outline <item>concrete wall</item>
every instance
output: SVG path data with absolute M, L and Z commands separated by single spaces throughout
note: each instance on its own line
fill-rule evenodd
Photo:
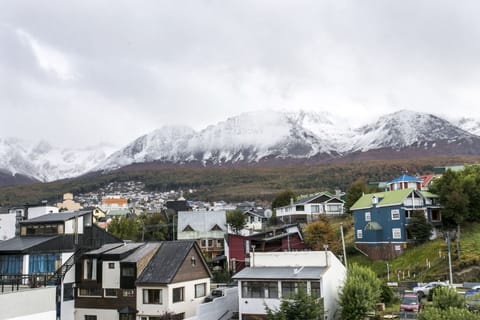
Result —
M 320 251 L 296 251 L 294 252 L 256 252 L 253 259 L 251 256 L 253 266 L 253 262 L 255 267 L 267 266 L 271 267 L 280 266 L 293 266 L 305 266 L 303 267 L 312 266 L 321 267 L 327 265 L 327 253 L 330 260 L 335 259 L 339 260 L 330 252 Z
M 56 289 L 55 287 L 48 287 L 44 288 L 36 288 L 36 289 L 0 294 L 0 320 L 7 319 L 48 319 L 52 320 L 55 319 L 56 311 L 55 299 Z
M 16 225 L 16 214 L 14 213 L 6 213 L 4 214 L 0 214 L 0 241 L 7 240 L 12 238 L 15 237 Z
M 32 219 L 36 217 L 51 213 L 57 213 L 59 212 L 59 208 L 52 206 L 40 206 L 38 207 L 32 207 L 28 208 L 28 219 Z

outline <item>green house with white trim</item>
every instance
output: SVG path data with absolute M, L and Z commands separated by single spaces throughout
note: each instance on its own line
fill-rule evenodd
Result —
M 434 225 L 441 224 L 441 218 L 440 207 L 437 196 L 429 192 L 422 191 L 411 185 L 408 181 L 416 178 L 404 175 L 403 177 L 396 178 L 389 183 L 389 191 L 366 194 L 361 197 L 350 209 L 353 213 L 355 230 L 355 243 L 357 248 L 374 260 L 393 258 L 402 254 L 410 241 L 408 237 L 406 227 L 410 222 L 410 218 L 414 211 L 423 211 L 427 220 Z

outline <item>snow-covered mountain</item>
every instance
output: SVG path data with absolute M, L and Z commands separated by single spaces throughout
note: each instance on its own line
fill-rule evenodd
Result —
M 242 114 L 231 118 L 198 132 L 184 128 L 162 128 L 139 138 L 125 148 L 114 153 L 99 165 L 96 170 L 111 170 L 135 163 L 156 161 L 174 163 L 201 163 L 205 165 L 212 164 L 255 162 L 276 159 L 308 159 L 312 158 L 335 159 L 359 152 L 363 153 L 373 150 L 391 150 L 397 152 L 404 149 L 421 147 L 421 152 L 435 153 L 460 154 L 480 154 L 480 137 L 461 129 L 444 119 L 430 114 L 402 110 L 391 114 L 380 117 L 376 122 L 356 128 L 352 128 L 346 125 L 344 120 L 325 112 L 320 113 L 296 112 L 255 112 Z
M 34 143 L 14 138 L 0 138 L 0 170 L 10 173 L 12 175 L 19 175 L 26 176 L 41 181 L 51 181 L 66 178 L 76 177 L 89 171 L 108 156 L 112 151 L 112 147 L 107 145 L 78 149 L 55 148 L 45 141 Z
M 334 161 L 338 159 L 392 159 L 402 157 L 409 157 L 447 155 L 480 155 L 480 121 L 472 119 L 449 120 L 430 114 L 402 110 L 391 114 L 381 116 L 374 122 L 355 128 L 348 126 L 346 120 L 330 113 L 262 111 L 241 114 L 199 131 L 187 127 L 177 126 L 164 127 L 142 136 L 117 151 L 101 146 L 82 149 L 62 149 L 53 147 L 45 142 L 31 143 L 12 138 L 0 139 L 0 170 L 2 174 L 18 174 L 42 181 L 49 181 L 77 176 L 92 171 L 108 171 L 139 163 L 152 163 L 215 165 L 297 160 L 320 161 Z

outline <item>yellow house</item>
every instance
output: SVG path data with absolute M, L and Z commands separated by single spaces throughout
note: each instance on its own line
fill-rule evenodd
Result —
M 60 209 L 65 209 L 68 211 L 77 211 L 83 208 L 82 207 L 82 206 L 78 203 L 73 200 L 73 194 L 71 193 L 65 193 L 63 196 L 63 202 L 58 203 L 57 202 L 56 207 Z

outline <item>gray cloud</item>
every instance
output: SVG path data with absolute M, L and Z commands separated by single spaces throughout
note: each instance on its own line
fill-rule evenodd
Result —
M 480 6 L 476 1 L 369 1 L 146 1 L 18 1 L 0 2 L 0 110 L 6 119 L 0 127 L 0 135 L 35 139 L 42 138 L 58 144 L 88 145 L 103 141 L 123 144 L 144 133 L 168 124 L 186 124 L 198 129 L 232 115 L 257 109 L 290 109 L 329 110 L 360 120 L 404 108 L 425 112 L 480 117 L 476 107 L 480 98 L 476 85 L 480 80 L 478 57 L 480 53 L 478 13 Z

